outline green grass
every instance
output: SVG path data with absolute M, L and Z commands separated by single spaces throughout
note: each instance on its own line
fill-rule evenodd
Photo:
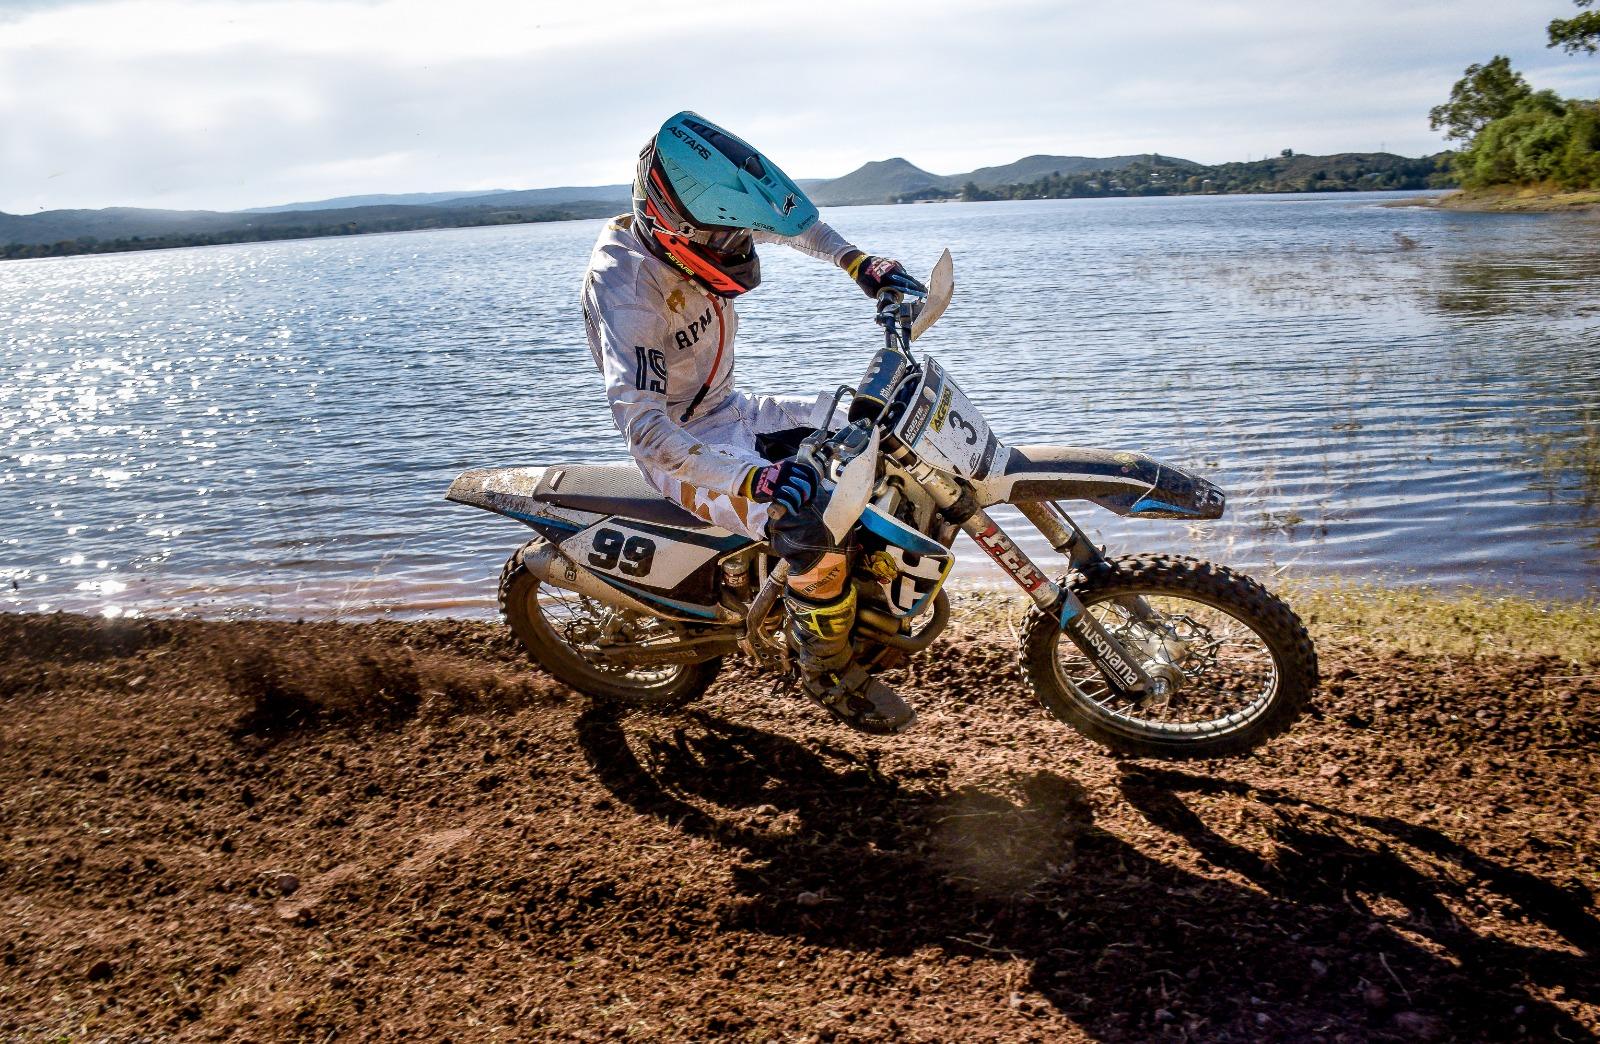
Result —
M 1551 600 L 1487 590 L 1438 591 L 1424 586 L 1388 587 L 1374 583 L 1326 579 L 1267 582 L 1269 587 L 1301 616 L 1316 641 L 1357 644 L 1368 650 L 1466 658 L 1478 656 L 1553 657 L 1580 667 L 1600 664 L 1600 602 Z M 1023 623 L 1028 605 L 1019 591 L 996 586 L 991 589 L 963 588 L 952 600 L 952 636 L 999 638 Z
M 1426 655 L 1470 657 L 1479 655 L 1550 656 L 1581 666 L 1600 663 L 1600 603 L 1545 600 L 1500 592 L 1467 590 L 1445 593 L 1422 587 L 1391 587 L 1342 581 L 1318 584 L 1299 582 L 1278 591 L 1300 614 L 1317 640 L 1356 640 L 1370 647 Z

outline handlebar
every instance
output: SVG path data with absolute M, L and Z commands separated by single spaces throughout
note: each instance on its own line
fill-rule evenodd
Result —
M 837 431 L 831 432 L 825 427 L 818 429 L 801 441 L 793 458 L 811 466 L 821 480 L 828 482 L 837 481 L 837 470 L 854 459 L 867 447 L 871 429 L 870 425 L 860 421 L 847 424 Z M 773 521 L 781 521 L 789 511 L 782 503 L 775 501 L 768 505 L 768 517 Z M 840 397 L 850 389 L 842 387 L 833 404 L 836 409 Z
M 892 288 L 883 288 L 876 296 L 877 309 L 875 321 L 885 329 L 886 346 L 910 358 L 911 333 L 912 325 L 923 304 L 922 295 L 912 295 L 908 292 Z M 914 296 L 910 301 L 907 296 Z

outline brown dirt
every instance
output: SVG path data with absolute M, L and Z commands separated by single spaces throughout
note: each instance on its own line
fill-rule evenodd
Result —
M 1010 635 L 975 628 L 902 680 L 924 715 L 916 735 L 879 741 L 827 725 L 809 705 L 735 672 L 687 712 L 622 716 L 598 710 L 520 663 L 497 625 L 469 623 L 311 625 L 0 616 L 0 1040 L 648 1039 L 851 1040 L 1587 1040 L 1600 1031 L 1595 741 L 1600 738 L 1600 674 L 1534 655 L 1416 656 L 1323 637 L 1325 688 L 1318 714 L 1253 758 L 1177 768 L 1112 759 L 1046 718 L 1021 687 Z

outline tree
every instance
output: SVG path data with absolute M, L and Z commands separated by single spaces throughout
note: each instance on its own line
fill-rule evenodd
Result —
M 1466 69 L 1465 74 L 1452 88 L 1450 101 L 1434 107 L 1429 114 L 1430 129 L 1445 129 L 1447 138 L 1468 141 L 1491 121 L 1509 115 L 1520 101 L 1532 93 L 1530 86 L 1521 74 L 1512 69 L 1507 57 L 1497 55 L 1486 64 L 1473 64 Z
M 1592 54 L 1600 50 L 1600 11 L 1586 11 L 1568 19 L 1555 19 L 1550 22 L 1548 28 L 1549 47 L 1561 46 L 1567 53 L 1575 54 L 1581 51 Z M 1574 0 L 1577 7 L 1590 8 L 1595 0 Z
M 1562 99 L 1549 90 L 1540 91 L 1519 102 L 1511 114 L 1488 125 L 1454 160 L 1464 186 L 1474 188 L 1505 184 L 1553 183 L 1569 191 L 1600 187 L 1600 103 Z
M 1289 148 L 1285 148 L 1280 151 L 1280 158 L 1292 158 L 1294 154 L 1293 150 Z

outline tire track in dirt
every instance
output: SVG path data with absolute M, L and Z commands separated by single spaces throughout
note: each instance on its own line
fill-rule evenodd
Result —
M 673 715 L 624 715 L 593 707 L 523 666 L 496 626 L 468 623 L 311 625 L 0 616 L 0 1038 L 119 1040 L 453 1039 L 1074 1040 L 1365 1040 L 1592 1039 L 1600 1031 L 1594 745 L 1600 738 L 1600 679 L 1550 658 L 1378 656 L 1353 639 L 1320 642 L 1327 684 L 1316 714 L 1256 756 L 1178 768 L 1109 758 L 1041 714 L 1022 687 L 1009 635 L 967 634 L 898 679 L 923 714 L 916 734 L 880 741 L 830 727 L 810 706 L 732 670 L 696 705 Z

